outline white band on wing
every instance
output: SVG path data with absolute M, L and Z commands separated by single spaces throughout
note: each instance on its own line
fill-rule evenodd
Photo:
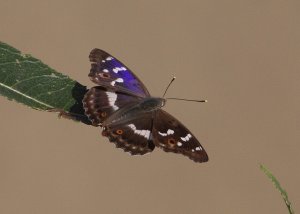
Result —
M 134 131 L 134 133 L 144 137 L 147 139 L 151 138 L 150 137 L 150 131 L 148 130 L 139 130 L 135 128 L 137 127 L 133 124 L 129 124 L 128 126 Z
M 117 99 L 117 95 L 116 93 L 107 91 L 108 92 L 105 92 L 107 96 L 109 104 L 114 110 L 118 110 L 119 108 L 119 107 L 115 105 L 115 103 Z

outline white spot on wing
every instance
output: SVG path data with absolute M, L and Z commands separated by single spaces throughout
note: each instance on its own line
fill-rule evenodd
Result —
M 108 95 L 107 96 L 109 104 L 114 110 L 118 110 L 119 108 L 119 107 L 115 105 L 115 103 L 117 99 L 117 94 L 112 92 L 106 91 L 108 92 L 104 92 Z
M 120 71 L 124 71 L 128 70 L 124 67 L 115 67 L 114 69 L 113 67 L 113 72 L 118 73 Z
M 158 132 L 161 136 L 165 136 L 174 134 L 174 130 L 168 129 L 166 133 Z
M 181 141 L 182 140 L 185 142 L 189 141 L 189 139 L 193 136 L 191 134 L 187 134 L 185 137 L 181 137 Z
M 112 84 L 110 85 L 115 86 L 116 81 L 117 82 L 121 83 L 125 81 L 121 78 L 118 78 L 110 83 Z
M 113 57 L 110 57 L 110 56 L 105 59 L 108 61 L 109 61 L 113 59 Z
M 151 138 L 150 137 L 150 131 L 148 130 L 139 130 L 135 128 L 137 127 L 133 124 L 129 124 L 128 126 L 134 131 L 134 133 L 144 137 L 147 139 Z
M 199 151 L 203 149 L 199 146 L 194 149 L 197 151 Z
M 181 142 L 177 142 L 177 144 L 180 148 L 182 145 L 182 143 Z
M 114 81 L 118 82 L 123 82 L 125 81 L 121 78 L 119 78 Z
M 110 71 L 107 69 L 103 69 L 103 72 L 108 73 Z
M 167 133 L 165 133 L 157 132 L 162 136 L 167 136 Z
M 168 129 L 167 134 L 169 135 L 174 134 L 174 130 Z

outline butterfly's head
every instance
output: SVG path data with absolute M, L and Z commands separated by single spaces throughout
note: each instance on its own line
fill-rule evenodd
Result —
M 160 105 L 159 105 L 161 109 L 164 105 L 165 107 L 166 102 L 166 99 L 164 98 L 159 98 L 161 97 L 155 99 L 158 99 Z

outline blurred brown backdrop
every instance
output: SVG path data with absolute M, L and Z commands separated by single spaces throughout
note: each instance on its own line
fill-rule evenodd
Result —
M 236 213 L 288 213 L 279 193 L 259 169 L 259 163 L 263 163 L 278 177 L 293 203 L 295 210 L 300 211 L 299 170 L 300 136 L 299 132 L 300 50 L 300 1 L 285 0 L 245 1 L 241 0 L 161 1 L 37 1 L 6 1 L 0 0 L 0 40 L 36 57 L 52 67 L 89 87 L 93 85 L 87 76 L 90 68 L 88 57 L 90 50 L 96 47 L 104 49 L 119 58 L 141 78 L 153 95 L 161 95 L 171 77 L 176 74 L 177 80 L 170 90 L 169 95 L 188 98 L 205 98 L 210 101 L 205 104 L 169 101 L 165 109 L 183 121 L 199 139 L 208 152 L 210 159 L 209 163 L 197 164 L 182 156 L 165 153 L 158 149 L 146 156 L 132 157 L 116 148 L 100 135 L 100 129 L 58 118 L 55 114 L 36 111 L 1 97 L 0 120 L 0 213 L 24 214 L 39 213 L 73 214 L 86 213 Z

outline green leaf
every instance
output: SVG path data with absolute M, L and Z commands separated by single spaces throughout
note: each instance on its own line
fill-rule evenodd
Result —
M 0 94 L 10 99 L 26 105 L 37 110 L 57 110 L 76 116 L 76 119 L 81 120 L 80 117 L 86 119 L 83 112 L 82 103 L 82 99 L 86 91 L 86 87 L 51 68 L 39 60 L 27 54 L 23 54 L 18 50 L 0 41 Z
M 293 209 L 292 211 L 291 203 L 288 198 L 287 192 L 282 188 L 279 182 L 276 178 L 266 167 L 261 164 L 260 165 L 260 169 L 266 174 L 268 178 L 270 178 L 274 185 L 275 185 L 276 189 L 278 189 L 281 194 L 282 197 L 288 209 L 290 214 L 294 214 Z

